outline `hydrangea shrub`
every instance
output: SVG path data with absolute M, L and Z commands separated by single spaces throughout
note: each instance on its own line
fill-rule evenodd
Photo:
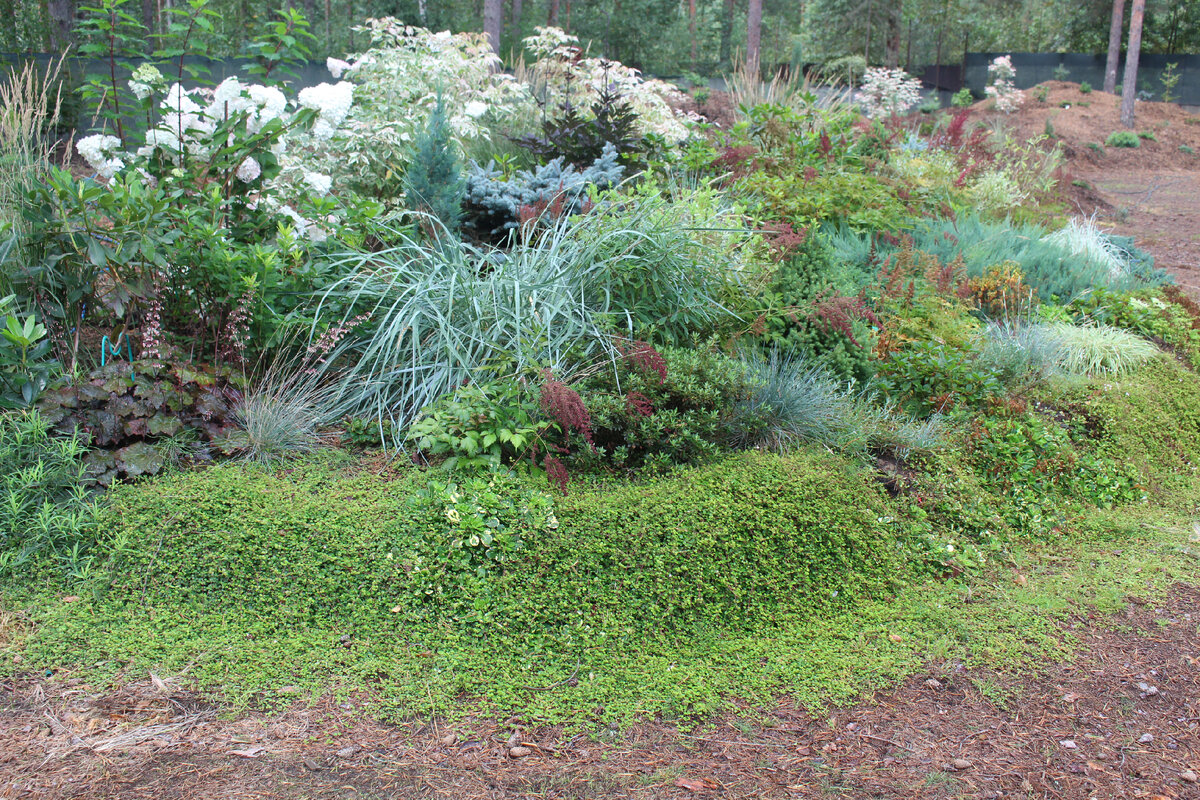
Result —
M 867 68 L 860 92 L 855 93 L 855 100 L 862 105 L 867 116 L 872 119 L 883 118 L 902 115 L 920 102 L 920 81 L 900 69 L 878 68 Z

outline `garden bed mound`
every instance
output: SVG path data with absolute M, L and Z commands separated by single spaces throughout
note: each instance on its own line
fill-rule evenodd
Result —
M 1096 89 L 1087 93 L 1080 92 L 1079 84 L 1060 81 L 1049 81 L 1024 91 L 1024 102 L 1016 112 L 1007 115 L 992 109 L 991 99 L 979 102 L 973 108 L 982 121 L 1010 132 L 1017 140 L 1025 140 L 1051 132 L 1062 147 L 1068 166 L 1086 169 L 1094 167 L 1200 171 L 1200 116 L 1172 103 L 1140 101 L 1136 104 L 1134 132 L 1152 132 L 1156 139 L 1141 139 L 1137 148 L 1109 147 L 1103 144 L 1112 132 L 1126 130 L 1120 123 L 1120 96 Z M 1037 98 L 1042 89 L 1047 92 L 1044 101 Z M 1180 147 L 1191 148 L 1191 154 Z

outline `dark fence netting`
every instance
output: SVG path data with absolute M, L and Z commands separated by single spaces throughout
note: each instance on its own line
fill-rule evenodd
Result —
M 1016 74 L 1015 82 L 1018 88 L 1027 88 L 1046 81 L 1057 79 L 1066 71 L 1066 80 L 1077 83 L 1087 82 L 1097 91 L 1103 87 L 1107 56 L 1103 54 L 1053 53 L 967 53 L 963 71 L 965 85 L 981 97 L 987 84 L 987 67 L 997 56 L 1010 55 Z M 1161 79 L 1169 64 L 1176 64 L 1174 72 L 1181 77 L 1172 90 L 1173 101 L 1185 105 L 1200 105 L 1200 55 L 1182 54 L 1167 55 L 1157 54 L 1141 54 L 1138 63 L 1138 89 L 1143 99 L 1162 100 L 1164 88 Z M 1117 83 L 1121 84 L 1124 74 L 1124 59 L 1122 58 L 1117 77 Z

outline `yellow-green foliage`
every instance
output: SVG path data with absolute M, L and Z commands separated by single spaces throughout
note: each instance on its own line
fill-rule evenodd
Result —
M 534 629 L 562 639 L 707 624 L 740 625 L 833 605 L 884 588 L 899 569 L 889 537 L 878 521 L 881 493 L 865 478 L 826 456 L 748 454 L 654 482 L 570 495 L 551 502 L 551 495 L 512 477 L 495 476 L 476 489 L 467 479 L 446 488 L 416 470 L 390 482 L 369 474 L 348 477 L 314 468 L 283 474 L 225 466 L 120 491 L 104 521 L 108 545 L 115 548 L 113 599 L 143 597 L 151 606 L 183 604 L 210 611 L 254 609 L 266 626 L 321 620 L 368 621 L 393 627 L 441 620 L 456 623 L 486 622 L 515 636 Z M 511 552 L 486 555 L 454 542 L 472 533 L 460 519 L 485 506 L 479 529 L 515 542 Z M 462 496 L 482 498 L 462 507 Z
M 1059 404 L 1099 437 L 1099 450 L 1114 458 L 1134 464 L 1142 473 L 1149 488 L 1156 493 L 1171 495 L 1192 490 L 1200 473 L 1200 377 L 1173 357 L 1163 354 L 1129 375 L 1099 378 L 1059 400 Z

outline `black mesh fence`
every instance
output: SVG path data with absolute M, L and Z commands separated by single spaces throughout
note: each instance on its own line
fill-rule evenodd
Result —
M 964 83 L 981 97 L 988 80 L 987 67 L 997 56 L 1010 55 L 1016 74 L 1015 82 L 1018 88 L 1024 89 L 1049 80 L 1062 79 L 1077 83 L 1087 82 L 1096 90 L 1103 88 L 1107 55 L 1068 53 L 968 53 L 962 68 Z M 1138 86 L 1144 99 L 1162 100 L 1164 88 L 1161 79 L 1169 64 L 1176 64 L 1174 71 L 1180 78 L 1171 92 L 1174 101 L 1186 105 L 1200 105 L 1200 55 L 1180 55 L 1144 54 L 1139 57 Z M 1117 83 L 1121 84 L 1124 72 L 1123 58 L 1117 74 Z M 960 67 L 943 67 L 943 69 L 956 75 Z

